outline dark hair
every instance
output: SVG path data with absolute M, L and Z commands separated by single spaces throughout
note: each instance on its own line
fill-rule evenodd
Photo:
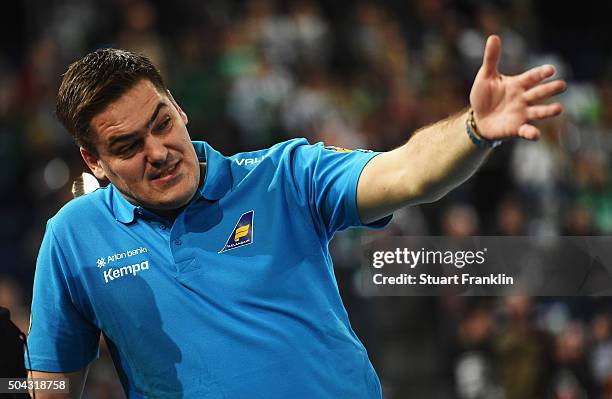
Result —
M 73 137 L 76 143 L 97 156 L 95 135 L 90 126 L 91 120 L 111 103 L 118 99 L 137 83 L 145 78 L 151 81 L 156 88 L 162 92 L 166 92 L 166 86 L 159 71 L 147 57 L 122 50 L 109 48 L 96 51 L 71 64 L 64 75 L 59 89 L 56 107 L 56 113 L 59 120 Z

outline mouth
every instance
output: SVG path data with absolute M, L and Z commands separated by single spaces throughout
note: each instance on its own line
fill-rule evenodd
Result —
M 151 179 L 154 182 L 165 183 L 171 180 L 176 176 L 180 166 L 181 162 L 180 160 L 172 165 L 162 170 L 154 175 Z

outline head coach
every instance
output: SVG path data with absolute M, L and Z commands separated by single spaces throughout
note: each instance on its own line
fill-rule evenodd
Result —
M 70 377 L 72 398 L 81 396 L 89 363 L 97 356 L 100 333 L 104 335 L 127 398 L 191 398 L 240 399 L 333 398 L 370 399 L 382 397 L 380 382 L 365 349 L 352 330 L 335 281 L 328 245 L 335 232 L 353 226 L 384 226 L 393 211 L 401 207 L 436 200 L 469 177 L 501 140 L 516 137 L 535 140 L 541 133 L 531 122 L 560 114 L 561 104 L 544 102 L 566 88 L 562 80 L 546 80 L 555 73 L 551 65 L 540 66 L 516 76 L 502 76 L 497 70 L 502 45 L 498 36 L 491 36 L 486 43 L 484 60 L 471 89 L 469 109 L 418 131 L 406 144 L 390 152 L 346 151 L 294 139 L 260 151 L 224 156 L 204 142 L 191 142 L 186 126 L 189 119 L 167 89 L 157 68 L 146 58 L 122 50 L 100 49 L 71 64 L 64 76 L 58 93 L 57 116 L 74 138 L 87 165 L 98 179 L 110 181 L 109 185 L 69 202 L 48 222 L 35 273 L 29 344 L 33 377 Z

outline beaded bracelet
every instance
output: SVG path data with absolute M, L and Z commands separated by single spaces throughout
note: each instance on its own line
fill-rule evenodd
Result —
M 474 117 L 474 111 L 471 107 L 468 111 L 468 117 L 466 121 L 466 131 L 470 139 L 477 147 L 482 148 L 494 148 L 500 145 L 503 142 L 500 140 L 490 140 L 482 138 L 477 134 L 478 131 Z

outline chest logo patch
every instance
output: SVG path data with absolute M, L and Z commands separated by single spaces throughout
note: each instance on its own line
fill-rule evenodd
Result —
M 253 243 L 253 233 L 254 209 L 241 215 L 237 223 L 229 237 L 225 245 L 219 252 L 220 253 L 246 245 Z

